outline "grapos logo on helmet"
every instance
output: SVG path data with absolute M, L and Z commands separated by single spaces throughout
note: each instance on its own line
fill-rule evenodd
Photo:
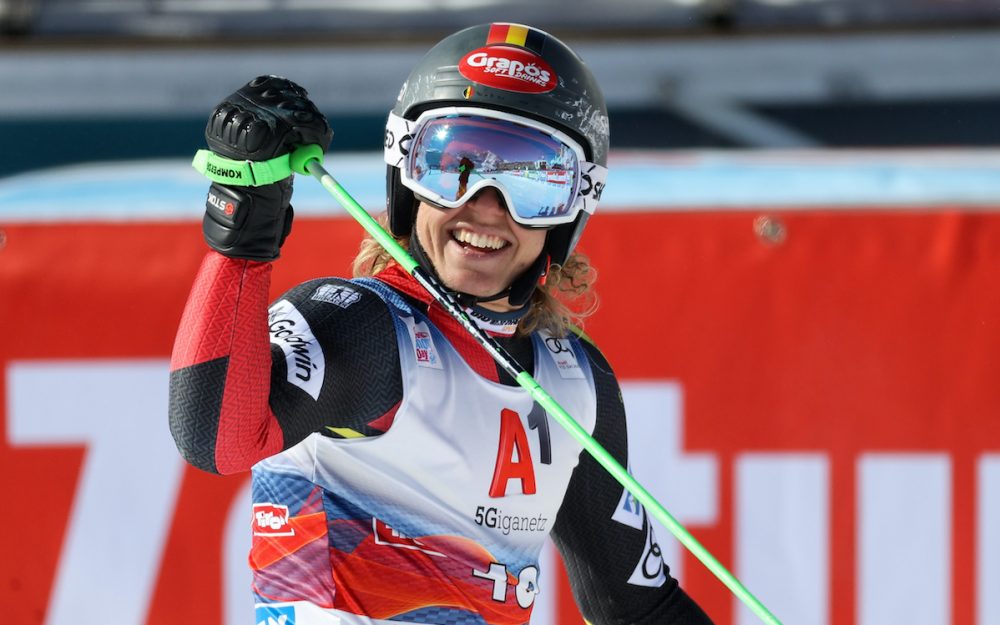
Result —
M 556 85 L 555 74 L 551 67 L 540 57 L 528 51 L 512 47 L 495 45 L 474 50 L 463 57 L 459 64 L 459 72 L 465 77 L 476 82 L 500 89 L 530 93 L 542 93 L 553 90 Z

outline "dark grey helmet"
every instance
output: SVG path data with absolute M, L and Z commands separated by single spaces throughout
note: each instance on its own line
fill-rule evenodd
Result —
M 470 27 L 447 37 L 432 48 L 417 64 L 402 87 L 392 114 L 413 121 L 424 111 L 445 106 L 475 106 L 498 110 L 538 120 L 566 133 L 578 141 L 584 149 L 590 162 L 606 167 L 609 139 L 608 117 L 602 93 L 591 71 L 569 47 L 553 36 L 536 28 L 515 24 L 495 23 Z M 411 233 L 416 204 L 415 195 L 400 182 L 399 169 L 387 164 L 387 208 L 390 230 L 399 237 Z M 553 263 L 563 263 L 575 247 L 590 214 L 582 211 L 573 223 L 557 226 L 548 232 L 544 255 Z M 481 70 L 489 63 L 489 56 L 518 57 L 526 65 L 528 78 L 515 82 Z

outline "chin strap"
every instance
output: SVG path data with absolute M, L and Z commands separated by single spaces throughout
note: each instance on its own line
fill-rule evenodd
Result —
M 544 248 L 539 256 L 511 285 L 508 289 L 509 293 L 508 299 L 511 305 L 519 307 L 527 304 L 535 290 L 540 284 L 544 284 L 548 271 L 551 258 Z
M 479 303 L 495 301 L 506 297 L 511 305 L 518 308 L 526 305 L 539 282 L 544 279 L 548 270 L 550 259 L 549 255 L 543 251 L 531 266 L 530 266 L 506 288 L 495 294 L 487 296 L 478 296 L 458 291 L 448 290 L 463 308 L 475 307 Z M 415 230 L 411 233 L 409 249 L 410 253 L 419 264 L 432 274 L 437 281 L 444 284 L 419 240 Z

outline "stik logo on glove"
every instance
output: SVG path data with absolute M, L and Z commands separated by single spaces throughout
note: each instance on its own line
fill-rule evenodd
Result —
M 214 192 L 214 189 L 210 189 L 208 193 L 207 200 L 207 204 L 221 212 L 227 217 L 231 219 L 235 219 L 235 214 L 239 207 L 238 203 L 228 198 L 221 197 Z

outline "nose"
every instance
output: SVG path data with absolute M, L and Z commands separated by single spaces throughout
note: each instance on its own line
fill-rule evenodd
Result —
M 508 210 L 505 201 L 496 188 L 492 187 L 484 187 L 476 192 L 468 201 L 466 204 L 480 212 L 502 214 Z

